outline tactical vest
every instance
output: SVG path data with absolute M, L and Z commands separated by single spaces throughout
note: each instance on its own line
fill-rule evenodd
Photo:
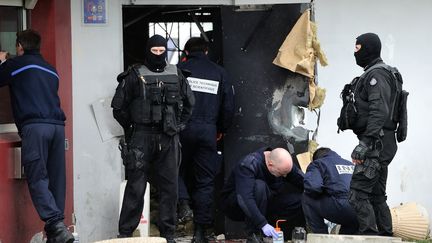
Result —
M 407 135 L 407 98 L 409 93 L 402 89 L 403 80 L 401 75 L 396 68 L 383 63 L 379 63 L 374 65 L 371 67 L 359 77 L 356 77 L 350 84 L 346 84 L 341 94 L 341 97 L 343 101 L 343 106 L 341 110 L 340 116 L 337 121 L 339 130 L 354 129 L 352 130 L 365 127 L 367 123 L 368 114 L 363 114 L 361 113 L 368 110 L 368 106 L 367 97 L 362 97 L 360 92 L 364 86 L 364 81 L 369 73 L 373 70 L 381 68 L 390 73 L 393 80 L 391 95 L 393 99 L 391 103 L 389 119 L 385 122 L 384 127 L 389 130 L 396 130 L 398 143 L 405 140 Z
M 162 73 L 155 73 L 149 70 L 146 66 L 143 65 L 133 68 L 140 81 L 140 96 L 134 99 L 131 104 L 130 111 L 131 118 L 133 123 L 138 124 L 152 126 L 161 126 L 166 133 L 172 134 L 177 132 L 169 130 L 176 130 L 177 124 L 182 113 L 183 105 L 180 95 L 180 87 L 177 70 L 177 67 L 173 65 L 168 65 Z

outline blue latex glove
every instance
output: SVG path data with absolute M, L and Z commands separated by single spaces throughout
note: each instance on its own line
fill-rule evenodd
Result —
M 262 229 L 263 233 L 268 237 L 272 237 L 273 239 L 277 239 L 279 235 L 278 232 L 276 232 L 275 228 L 269 224 L 267 224 L 262 227 Z

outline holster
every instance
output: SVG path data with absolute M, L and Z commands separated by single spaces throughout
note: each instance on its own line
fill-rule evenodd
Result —
M 123 164 L 127 170 L 135 169 L 134 168 L 134 156 L 132 151 L 130 151 L 128 146 L 124 138 L 121 138 L 119 142 L 119 149 L 121 153 L 121 157 L 123 161 Z
M 349 129 L 353 129 L 353 126 L 357 120 L 357 110 L 354 97 L 354 90 L 356 86 L 359 79 L 358 77 L 355 77 L 351 83 L 345 85 L 340 95 L 342 99 L 343 103 L 343 105 L 341 109 L 339 118 L 337 120 L 338 129 L 343 131 Z
M 144 153 L 142 152 L 137 148 L 130 148 L 123 138 L 121 138 L 119 144 L 119 148 L 121 152 L 121 156 L 123 161 L 123 165 L 125 166 L 126 170 L 132 170 L 143 169 L 144 167 Z

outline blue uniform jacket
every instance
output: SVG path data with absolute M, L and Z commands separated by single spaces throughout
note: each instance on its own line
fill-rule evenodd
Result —
M 217 125 L 218 131 L 225 132 L 230 125 L 231 124 L 234 112 L 234 94 L 233 87 L 227 76 L 226 71 L 221 67 L 210 60 L 205 53 L 199 52 L 194 52 L 189 55 L 187 61 L 178 64 L 178 68 L 192 72 L 188 78 L 189 84 L 194 94 L 196 102 L 189 123 L 201 123 Z
M 330 151 L 327 155 L 314 161 L 308 166 L 304 179 L 304 192 L 310 196 L 314 197 L 318 197 L 321 195 L 325 195 L 334 196 L 340 198 L 348 198 L 351 179 L 354 168 L 354 165 L 349 161 L 342 158 L 334 151 Z
M 24 55 L 15 57 L 7 60 L 0 65 L 0 86 L 9 85 L 10 89 L 12 108 L 15 122 L 19 130 L 26 124 L 31 123 L 49 123 L 63 125 L 66 118 L 60 106 L 60 100 L 57 93 L 59 85 L 59 77 L 56 70 L 49 64 L 45 61 L 38 51 L 25 51 Z
M 252 220 L 253 224 L 260 228 L 264 226 L 267 222 L 266 218 L 259 210 L 256 203 L 254 194 L 255 180 L 261 180 L 267 183 L 272 192 L 276 193 L 282 189 L 285 183 L 290 183 L 303 190 L 303 172 L 294 165 L 292 171 L 285 177 L 276 177 L 269 172 L 265 163 L 264 151 L 271 151 L 271 148 L 262 148 L 255 152 L 248 155 L 239 162 L 233 169 L 225 184 L 224 188 L 222 191 L 222 197 L 223 197 L 235 192 L 238 199 L 240 196 L 247 206 L 252 216 L 249 220 Z M 294 201 L 298 201 L 297 198 L 293 198 Z

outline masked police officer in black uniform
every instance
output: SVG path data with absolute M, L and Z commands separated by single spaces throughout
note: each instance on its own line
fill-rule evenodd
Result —
M 365 73 L 353 83 L 353 95 L 357 112 L 354 123 L 350 128 L 358 137 L 359 143 L 354 149 L 351 156 L 354 164 L 356 164 L 350 187 L 350 202 L 356 212 L 359 224 L 359 233 L 363 234 L 392 236 L 392 222 L 389 208 L 386 202 L 386 184 L 388 172 L 388 166 L 396 154 L 397 148 L 395 136 L 396 123 L 393 118 L 396 95 L 395 89 L 397 81 L 380 57 L 381 45 L 379 37 L 373 33 L 366 33 L 357 37 L 354 55 L 358 65 L 365 69 Z
M 60 106 L 60 100 L 58 96 L 59 76 L 54 68 L 44 60 L 40 53 L 41 36 L 35 30 L 26 30 L 17 33 L 16 45 L 17 57 L 5 60 L 6 52 L 0 52 L 0 86 L 9 85 L 11 93 L 11 100 L 15 123 L 22 141 L 21 156 L 32 201 L 40 217 L 45 223 L 45 229 L 47 237 L 47 243 L 65 242 L 70 243 L 75 239 L 63 223 L 64 215 L 66 187 L 65 152 L 64 142 L 65 142 L 64 122 L 66 118 Z
M 122 156 L 128 179 L 125 191 L 119 222 L 119 237 L 129 237 L 138 226 L 143 208 L 143 198 L 148 180 L 156 188 L 159 194 L 159 216 L 158 225 L 161 236 L 167 239 L 167 243 L 173 243 L 175 230 L 178 183 L 178 171 L 180 162 L 179 138 L 178 133 L 183 130 L 191 114 L 194 101 L 193 94 L 185 78 L 176 66 L 167 64 L 166 60 L 167 54 L 167 40 L 159 35 L 154 35 L 147 42 L 144 65 L 133 65 L 125 72 L 120 74 L 117 79 L 119 83 L 112 101 L 113 113 L 115 118 L 125 130 L 125 143 L 121 143 Z
M 217 132 L 224 133 L 230 125 L 234 112 L 234 94 L 232 85 L 228 78 L 224 69 L 207 58 L 208 44 L 203 38 L 197 37 L 192 37 L 185 45 L 185 51 L 187 55 L 187 61 L 178 64 L 178 68 L 190 71 L 189 83 L 195 95 L 196 103 L 192 116 L 187 125 L 185 130 L 181 132 L 180 137 L 182 145 L 182 153 L 183 157 L 180 171 L 179 184 L 179 200 L 188 199 L 188 194 L 184 180 L 189 182 L 188 187 L 192 197 L 192 206 L 194 218 L 194 235 L 193 242 L 200 243 L 204 243 L 208 241 L 205 235 L 205 229 L 212 225 L 213 219 L 212 208 L 213 204 L 214 182 L 215 177 L 221 166 L 221 161 L 217 156 L 216 144 Z M 186 206 L 184 202 L 178 206 Z M 180 208 L 179 212 L 185 211 Z

